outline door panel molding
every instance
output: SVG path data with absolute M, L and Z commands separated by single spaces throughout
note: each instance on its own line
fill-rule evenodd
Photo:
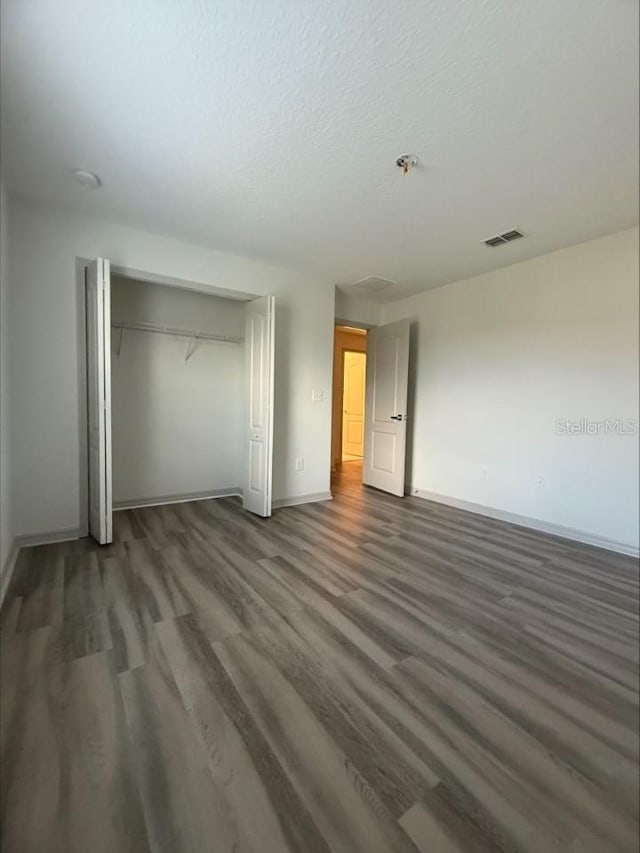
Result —
M 275 301 L 273 296 L 265 296 L 247 303 L 246 308 L 245 332 L 247 401 L 245 447 L 245 469 L 243 489 L 243 506 L 247 510 L 264 517 L 270 516 L 272 508 L 272 473 L 274 402 L 274 327 Z

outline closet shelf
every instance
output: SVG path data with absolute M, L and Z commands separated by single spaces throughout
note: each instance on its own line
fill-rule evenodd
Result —
M 141 331 L 180 337 L 189 338 L 189 344 L 185 358 L 186 362 L 194 352 L 199 341 L 214 341 L 233 344 L 243 344 L 245 338 L 221 335 L 195 330 L 182 329 L 158 324 L 142 322 L 115 321 L 111 323 L 111 328 L 120 330 L 120 335 L 116 351 L 117 356 L 121 355 L 122 339 L 124 331 Z

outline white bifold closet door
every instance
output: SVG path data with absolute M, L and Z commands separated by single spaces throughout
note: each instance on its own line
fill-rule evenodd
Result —
M 111 358 L 110 301 L 110 265 L 108 260 L 99 257 L 86 268 L 86 327 L 87 351 L 88 439 L 89 533 L 100 544 L 112 543 L 112 466 L 111 443 Z
M 247 405 L 245 411 L 246 422 L 245 441 L 245 461 L 243 491 L 243 505 L 245 509 L 263 517 L 271 516 L 272 495 L 273 420 L 274 416 L 274 329 L 275 301 L 273 296 L 266 296 L 246 303 L 245 337 Z
M 363 467 L 363 483 L 398 496 L 404 496 L 406 437 L 406 423 L 409 353 L 409 321 L 404 320 L 371 329 L 367 336 L 367 348 L 365 430 L 365 443 Z
M 99 544 L 109 544 L 112 540 L 112 458 L 111 435 L 111 362 L 110 265 L 107 259 L 98 258 L 86 268 L 86 315 L 89 497 L 89 533 Z M 245 509 L 264 517 L 271 516 L 272 486 L 274 364 L 274 297 L 266 296 L 246 304 L 246 389 L 247 399 L 245 424 L 243 501 Z

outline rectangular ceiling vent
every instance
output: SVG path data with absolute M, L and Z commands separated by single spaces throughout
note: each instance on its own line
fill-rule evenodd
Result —
M 352 288 L 363 292 L 364 293 L 377 293 L 393 285 L 397 284 L 397 282 L 374 276 L 368 276 L 353 283 Z
M 513 229 L 485 240 L 485 245 L 492 247 L 496 247 L 513 241 L 524 237 L 525 235 L 520 231 L 516 229 Z

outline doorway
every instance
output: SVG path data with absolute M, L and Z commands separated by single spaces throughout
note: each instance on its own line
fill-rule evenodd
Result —
M 342 462 L 362 460 L 364 453 L 364 426 L 366 382 L 366 353 L 361 351 L 343 350 L 343 397 L 342 420 Z
M 332 400 L 332 445 L 331 470 L 335 472 L 344 464 L 353 467 L 361 466 L 364 454 L 364 432 L 366 389 L 366 369 L 367 329 L 336 325 L 334 332 L 334 374 Z
M 363 484 L 399 497 L 405 494 L 405 479 L 410 325 L 407 319 L 367 329 L 336 324 L 334 339 L 334 368 L 331 472 L 344 480 L 344 474 L 349 470 L 349 481 L 358 471 Z M 359 383 L 360 372 L 365 376 L 364 390 Z

